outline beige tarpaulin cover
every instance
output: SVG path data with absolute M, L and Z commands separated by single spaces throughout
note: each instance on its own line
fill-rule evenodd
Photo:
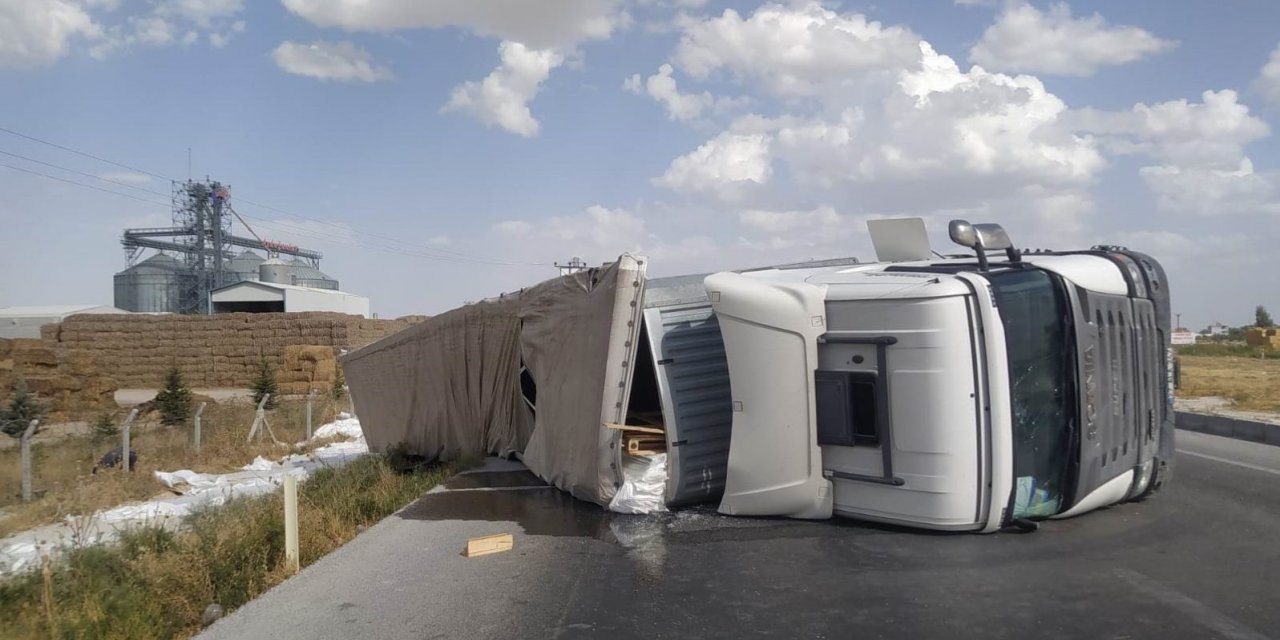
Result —
M 621 422 L 630 383 L 628 364 L 634 352 L 637 306 L 643 283 L 643 268 L 626 255 L 619 262 L 557 278 L 503 298 L 468 305 L 433 318 L 342 357 L 342 367 L 370 448 L 380 452 L 399 444 L 412 453 L 449 460 L 465 455 L 519 455 L 534 474 L 579 498 L 607 505 L 618 483 L 615 431 L 603 428 L 603 422 Z M 519 373 L 522 360 L 536 382 L 536 417 L 521 398 Z

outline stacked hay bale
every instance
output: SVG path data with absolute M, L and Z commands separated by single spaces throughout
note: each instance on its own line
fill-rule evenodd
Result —
M 331 392 L 337 372 L 336 352 L 367 345 L 426 319 L 421 315 L 389 320 L 367 319 L 334 312 L 255 314 L 243 313 L 202 316 L 130 314 L 75 315 L 59 323 L 42 326 L 42 339 L 0 340 L 0 401 L 7 397 L 19 378 L 25 379 L 30 389 L 47 402 L 54 413 L 77 414 L 116 408 L 113 395 L 118 388 L 160 388 L 169 367 L 178 367 L 190 387 L 248 388 L 256 376 L 259 362 L 264 359 L 279 372 L 282 393 Z
M 285 347 L 282 366 L 277 373 L 278 391 L 283 395 L 304 395 L 314 390 L 318 393 L 329 393 L 334 385 L 338 369 L 336 348 L 332 346 L 306 345 L 290 345 Z
M 45 403 L 50 412 L 57 418 L 83 415 L 87 413 L 116 408 L 114 394 L 118 387 L 116 381 L 107 375 L 92 357 L 84 354 L 70 355 L 55 342 L 42 339 L 0 340 L 0 397 L 6 398 L 22 380 L 29 390 Z
M 1252 327 L 1246 331 L 1246 341 L 1248 345 L 1258 347 L 1263 347 L 1275 349 L 1280 348 L 1280 330 L 1273 328 Z

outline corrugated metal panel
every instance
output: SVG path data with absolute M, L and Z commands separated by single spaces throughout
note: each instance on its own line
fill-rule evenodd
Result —
M 653 306 L 644 311 L 644 324 L 652 348 L 668 441 L 668 480 L 666 492 L 668 506 L 714 501 L 723 495 L 732 421 L 732 403 L 727 362 L 720 327 L 709 303 L 705 301 Z M 646 305 L 660 304 L 664 296 L 654 291 L 652 299 L 646 293 Z M 665 297 L 666 302 L 679 297 Z

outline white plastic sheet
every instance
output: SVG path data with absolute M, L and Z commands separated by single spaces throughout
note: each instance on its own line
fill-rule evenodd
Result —
M 128 504 L 100 511 L 91 516 L 68 519 L 66 523 L 21 532 L 0 541 L 0 574 L 20 571 L 37 565 L 42 554 L 55 553 L 67 546 L 106 543 L 114 539 L 118 530 L 141 525 L 171 526 L 200 508 L 220 506 L 233 499 L 267 494 L 278 489 L 287 474 L 303 480 L 315 469 L 340 466 L 367 453 L 368 449 L 358 420 L 346 414 L 340 414 L 338 421 L 319 427 L 313 438 L 344 436 L 353 440 L 332 443 L 305 454 L 290 455 L 277 462 L 259 456 L 240 471 L 224 474 L 199 473 L 189 469 L 155 472 L 155 477 L 162 484 L 178 491 L 182 495 L 166 496 L 144 502 Z
M 648 457 L 630 457 L 624 464 L 624 482 L 608 505 L 610 511 L 629 514 L 644 514 L 665 511 L 665 488 L 667 477 L 667 457 L 665 452 Z

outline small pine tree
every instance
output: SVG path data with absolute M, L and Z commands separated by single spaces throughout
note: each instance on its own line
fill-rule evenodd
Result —
M 256 378 L 252 383 L 253 397 L 255 407 L 265 395 L 270 394 L 265 408 L 270 409 L 275 407 L 278 394 L 276 378 L 274 369 L 264 356 L 260 361 Z
M 1262 305 L 1258 305 L 1255 310 L 1255 326 L 1262 328 L 1270 328 L 1274 326 L 1274 323 L 1268 311 Z
M 35 396 L 30 393 L 24 381 L 20 380 L 6 408 L 0 408 L 0 429 L 6 434 L 15 438 L 21 438 L 31 420 L 40 419 L 45 415 L 45 409 Z
M 98 414 L 93 423 L 92 432 L 94 437 L 100 439 L 108 439 L 113 438 L 119 435 L 119 428 L 112 413 L 104 411 Z
M 344 398 L 346 391 L 346 385 L 344 375 L 341 366 L 337 366 L 332 389 L 332 396 L 334 400 L 340 400 Z
M 165 387 L 158 393 L 155 399 L 155 405 L 160 414 L 161 423 L 168 426 L 182 425 L 190 418 L 192 411 L 192 393 L 187 387 L 181 373 L 177 367 L 171 367 L 166 375 Z

